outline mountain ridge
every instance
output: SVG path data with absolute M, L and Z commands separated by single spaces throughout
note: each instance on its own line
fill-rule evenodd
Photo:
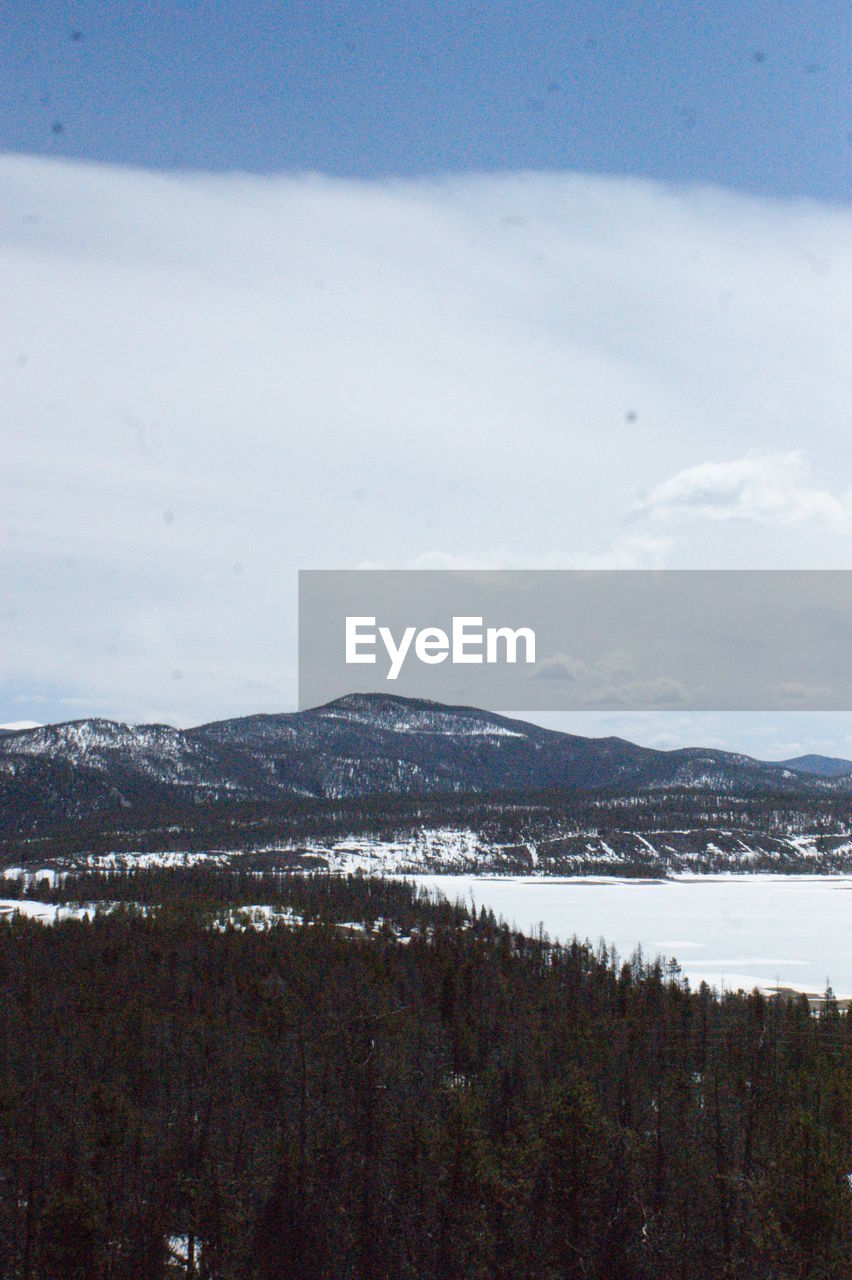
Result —
M 386 695 L 352 694 L 304 712 L 260 713 L 181 729 L 162 724 L 131 725 L 98 717 L 0 733 L 0 831 L 21 830 L 54 819 L 72 819 L 175 801 L 273 801 L 288 797 L 436 796 L 441 794 L 544 791 L 640 793 L 684 788 L 749 793 L 847 794 L 852 777 L 826 777 L 793 768 L 793 762 L 768 762 L 712 748 L 680 748 L 664 751 L 613 737 L 589 739 L 478 709 Z
M 842 758 L 811 753 L 778 762 L 781 766 L 801 773 L 826 778 L 839 778 L 852 774 L 852 761 Z

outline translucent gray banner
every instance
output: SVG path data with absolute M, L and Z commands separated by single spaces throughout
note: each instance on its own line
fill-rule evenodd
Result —
M 299 704 L 304 709 L 352 692 L 382 692 L 503 711 L 564 710 L 852 710 L 852 679 L 849 660 L 852 634 L 852 571 L 612 571 L 302 571 L 299 576 Z

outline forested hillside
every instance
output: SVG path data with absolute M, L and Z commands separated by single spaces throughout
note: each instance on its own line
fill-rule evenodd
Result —
M 41 866 L 73 867 L 131 862 L 140 854 L 203 857 L 262 867 L 374 871 L 378 873 L 448 872 L 551 875 L 602 874 L 661 876 L 681 872 L 849 872 L 852 868 L 852 799 L 844 793 L 814 795 L 755 791 L 738 794 L 707 788 L 667 788 L 626 794 L 598 790 L 587 793 L 560 790 L 520 793 L 348 797 L 344 799 L 293 798 L 271 802 L 165 802 L 115 816 L 102 815 L 37 824 L 35 831 L 0 838 L 0 864 L 37 871 Z
M 687 990 L 674 970 L 512 934 L 481 913 L 423 900 L 409 886 L 364 878 L 269 876 L 206 868 L 69 879 L 52 892 L 66 901 L 125 900 L 126 907 L 48 927 L 15 917 L 0 924 L 0 1276 L 38 1280 L 163 1277 L 412 1280 L 556 1280 L 841 1279 L 851 1275 L 852 1023 L 830 998 L 816 1017 L 805 1002 Z

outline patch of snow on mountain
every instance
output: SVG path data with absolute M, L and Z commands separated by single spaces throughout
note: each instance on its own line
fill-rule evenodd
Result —
M 494 737 L 527 738 L 527 733 L 509 727 L 498 720 L 492 720 L 482 714 L 467 713 L 462 709 L 450 712 L 443 709 L 391 703 L 379 705 L 362 703 L 355 699 L 350 703 L 343 699 L 332 708 L 323 709 L 320 714 L 323 720 L 340 720 L 352 723 L 360 723 L 398 733 L 413 734 L 428 734 L 457 737 Z
M 814 837 L 803 833 L 802 835 L 788 836 L 786 842 L 798 854 L 803 857 L 816 859 L 820 856 L 820 851 L 816 845 Z
M 487 869 L 497 847 L 484 844 L 476 833 L 469 829 L 443 828 L 427 828 L 397 840 L 385 840 L 371 836 L 350 836 L 331 841 L 309 841 L 263 851 L 276 851 L 312 855 L 322 859 L 332 872 L 348 874 L 359 872 L 376 875 L 420 872 L 435 868 L 464 870 Z

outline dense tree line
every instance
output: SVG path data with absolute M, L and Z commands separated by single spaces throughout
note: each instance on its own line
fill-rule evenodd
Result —
M 261 870 L 247 860 L 231 867 L 205 862 L 189 867 L 151 867 L 117 871 L 84 869 L 67 873 L 52 881 L 46 878 L 24 889 L 18 881 L 10 881 L 7 896 L 34 898 L 57 904 L 90 904 L 191 909 L 194 918 L 204 923 L 220 918 L 223 909 L 263 904 L 290 911 L 306 921 L 330 924 L 353 920 L 371 926 L 379 919 L 392 921 L 396 929 L 406 933 L 413 927 L 456 926 L 468 921 L 468 909 L 409 881 L 380 879 L 362 875 L 342 876 Z
M 286 1277 L 588 1280 L 831 1279 L 851 1276 L 852 1024 L 831 998 L 815 1017 L 805 1001 L 694 991 L 655 964 L 514 935 L 486 914 L 426 901 L 408 886 L 356 878 L 234 876 L 222 869 L 66 881 L 61 895 L 127 901 L 126 909 L 48 928 L 16 917 L 0 926 L 0 1276 L 5 1280 L 195 1277 L 274 1280 Z M 223 905 L 265 901 L 287 905 L 306 922 L 265 931 L 211 924 Z M 354 919 L 379 926 L 360 936 L 339 926 Z M 160 904 L 142 914 L 131 903 Z

